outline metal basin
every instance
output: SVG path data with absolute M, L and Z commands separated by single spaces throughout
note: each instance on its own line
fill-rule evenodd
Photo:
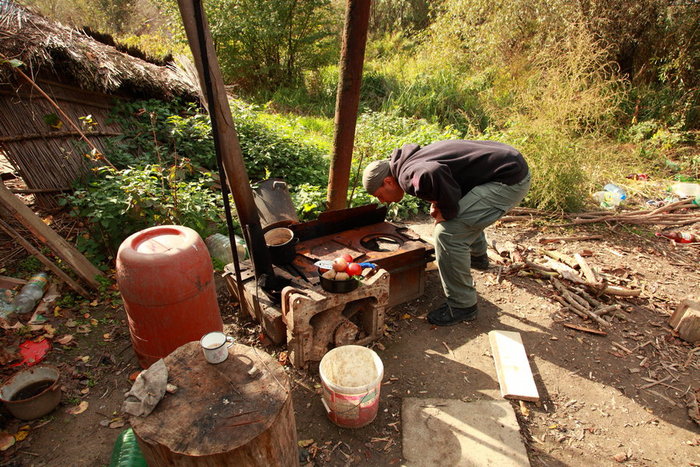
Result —
M 39 365 L 20 371 L 7 381 L 0 389 L 0 398 L 12 415 L 21 420 L 32 420 L 43 416 L 54 410 L 61 400 L 61 391 L 59 383 L 60 375 L 58 369 L 47 365 Z

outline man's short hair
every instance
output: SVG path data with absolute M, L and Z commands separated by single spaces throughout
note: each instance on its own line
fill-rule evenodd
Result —
M 390 175 L 390 164 L 389 160 L 379 160 L 370 163 L 364 170 L 362 182 L 365 189 L 372 196 L 382 185 L 386 177 Z

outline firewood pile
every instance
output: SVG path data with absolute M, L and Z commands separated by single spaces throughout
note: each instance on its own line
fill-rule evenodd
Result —
M 568 226 L 595 223 L 618 223 L 638 225 L 681 226 L 700 222 L 700 206 L 696 205 L 691 198 L 686 198 L 652 209 L 646 209 L 611 211 L 612 210 L 592 211 L 567 214 L 563 216 L 570 221 L 557 226 Z M 536 217 L 548 217 L 554 220 L 560 218 L 560 214 L 554 214 L 530 208 L 515 208 L 509 212 L 508 216 L 503 217 L 500 221 L 507 222 L 520 221 Z
M 543 248 L 527 249 L 523 246 L 507 242 L 502 245 L 492 241 L 489 257 L 499 264 L 498 281 L 502 280 L 503 276 L 514 275 L 534 278 L 546 281 L 552 286 L 553 299 L 562 305 L 563 310 L 577 315 L 585 320 L 596 324 L 599 329 L 586 328 L 579 326 L 569 325 L 575 329 L 605 336 L 605 329 L 610 328 L 615 319 L 627 321 L 624 308 L 619 302 L 620 297 L 639 297 L 643 289 L 626 271 L 601 272 L 590 266 L 584 257 L 591 252 L 583 251 L 572 256 L 553 250 L 547 250 Z M 601 236 L 585 236 L 583 237 L 566 237 L 570 240 L 596 239 Z

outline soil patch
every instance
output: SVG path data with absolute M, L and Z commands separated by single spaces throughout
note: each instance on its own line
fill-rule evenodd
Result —
M 444 301 L 436 268 L 429 267 L 425 295 L 388 311 L 384 338 L 372 344 L 385 366 L 378 417 L 369 426 L 353 430 L 338 428 L 328 420 L 321 402 L 318 365 L 302 371 L 286 366 L 292 383 L 301 465 L 400 465 L 403 461 L 401 409 L 403 398 L 446 398 L 467 401 L 502 400 L 487 334 L 492 328 L 520 332 L 542 399 L 541 404 L 513 402 L 531 465 L 700 465 L 700 433 L 687 407 L 700 388 L 700 349 L 679 339 L 666 322 L 679 301 L 697 291 L 700 280 L 696 266 L 700 256 L 697 246 L 675 246 L 642 228 L 587 226 L 573 230 L 519 222 L 498 224 L 488 229 L 489 240 L 514 243 L 534 251 L 542 246 L 538 240 L 545 236 L 602 235 L 603 239 L 547 244 L 547 248 L 571 255 L 586 252 L 588 263 L 595 269 L 618 279 L 627 287 L 643 289 L 640 297 L 600 298 L 620 305 L 622 319 L 614 317 L 604 337 L 564 327 L 566 323 L 595 328 L 594 324 L 562 309 L 550 281 L 525 273 L 505 274 L 502 267 L 474 273 L 479 294 L 479 317 L 475 322 L 444 328 L 432 327 L 425 319 L 426 313 Z M 16 444 L 2 453 L 2 466 L 57 465 L 85 466 L 108 465 L 115 438 L 126 426 L 119 408 L 131 384 L 130 375 L 139 370 L 130 342 L 122 306 L 98 303 L 77 310 L 59 310 L 50 317 L 50 324 L 56 329 L 53 347 L 45 360 L 61 369 L 64 393 L 60 407 L 43 419 L 23 423 L 2 412 L 2 430 L 18 437 Z M 220 304 L 227 330 L 242 343 L 260 347 L 285 363 L 286 347 L 266 345 L 259 325 L 242 316 L 229 302 L 227 290 L 220 284 Z M 424 237 L 430 237 L 431 224 L 425 218 L 409 224 Z M 6 332 L 3 337 L 6 345 L 15 345 L 18 339 Z M 75 415 L 67 412 L 82 404 L 87 401 L 87 409 Z M 55 341 L 66 334 L 74 337 L 66 346 Z M 16 370 L 5 367 L 3 373 L 6 378 Z

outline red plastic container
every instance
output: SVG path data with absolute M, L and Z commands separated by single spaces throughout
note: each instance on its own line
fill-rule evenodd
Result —
M 117 253 L 117 280 L 127 315 L 132 344 L 140 365 L 145 368 L 187 342 L 199 340 L 205 333 L 224 330 L 218 306 L 211 259 L 204 242 L 194 230 L 186 227 L 169 225 L 149 228 L 133 234 L 122 243 Z

